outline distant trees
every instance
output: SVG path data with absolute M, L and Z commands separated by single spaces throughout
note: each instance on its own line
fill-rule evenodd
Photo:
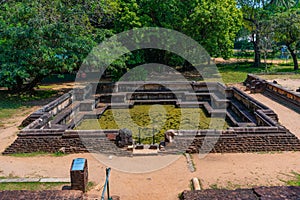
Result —
M 267 42 L 269 47 L 270 40 L 273 40 L 275 42 L 281 42 L 287 45 L 287 44 L 291 47 L 288 47 L 294 62 L 294 69 L 297 70 L 298 69 L 296 50 L 295 48 L 296 44 L 300 42 L 299 38 L 297 34 L 298 21 L 299 17 L 293 10 L 298 9 L 299 0 L 259 0 L 255 1 L 251 0 L 237 0 L 239 6 L 243 12 L 244 26 L 250 33 L 252 43 L 255 55 L 254 63 L 254 67 L 258 67 L 261 62 L 261 52 Z M 290 15 L 292 11 L 294 14 Z
M 274 39 L 279 42 L 281 42 L 285 44 L 293 59 L 294 66 L 294 70 L 298 70 L 299 66 L 296 52 L 296 48 L 300 41 L 300 10 L 298 9 L 292 9 L 281 13 L 277 13 L 272 19 L 271 23 L 273 24 L 274 30 Z
M 22 92 L 31 90 L 45 77 L 51 74 L 76 71 L 90 51 L 97 44 L 113 34 L 139 27 L 162 27 L 179 31 L 189 35 L 203 45 L 212 56 L 228 58 L 232 53 L 234 37 L 241 25 L 242 14 L 236 4 L 235 0 L 185 0 L 164 0 L 83 0 L 76 1 L 68 0 L 55 0 L 51 1 L 41 0 L 22 0 L 18 1 L 0 1 L 0 86 L 8 87 L 12 92 Z M 132 60 L 127 60 L 127 65 L 149 61 L 149 59 L 158 58 L 157 62 L 171 60 L 173 65 L 182 65 L 182 59 L 166 52 L 151 50 L 147 52 L 138 51 L 128 57 Z M 124 59 L 109 68 L 120 77 L 120 69 L 126 69 Z

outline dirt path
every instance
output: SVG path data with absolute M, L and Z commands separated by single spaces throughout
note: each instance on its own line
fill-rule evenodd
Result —
M 200 178 L 204 188 L 221 187 L 229 189 L 240 187 L 246 187 L 266 185 L 284 185 L 283 180 L 290 179 L 290 172 L 295 171 L 300 171 L 300 152 L 287 152 L 285 153 L 263 154 L 250 153 L 238 154 L 210 154 L 203 159 L 199 159 L 197 155 L 193 155 L 193 159 L 196 167 L 196 172 L 192 173 L 187 170 L 185 158 L 183 156 L 168 167 L 155 172 L 138 174 L 125 173 L 112 169 L 110 181 L 110 185 L 111 193 L 122 197 L 120 198 L 126 200 L 137 199 L 164 199 L 168 200 L 176 199 L 178 194 L 184 190 L 189 190 L 189 182 L 193 176 Z M 100 189 L 104 183 L 105 175 L 105 166 L 99 162 L 90 154 L 75 154 L 62 157 L 56 157 L 46 156 L 26 158 L 19 158 L 8 156 L 0 156 L 0 176 L 37 177 L 69 177 L 69 171 L 71 163 L 74 158 L 82 157 L 88 159 L 89 171 L 89 180 L 95 182 Z M 88 193 L 91 195 L 99 195 L 100 191 L 94 189 Z
M 197 170 L 194 176 L 200 178 L 204 188 L 221 188 L 234 189 L 242 187 L 243 188 L 247 188 L 255 186 L 261 186 L 284 185 L 283 180 L 290 180 L 292 171 L 300 172 L 300 152 L 285 152 L 281 153 L 275 153 L 261 154 L 257 153 L 225 154 L 211 154 L 203 159 L 199 159 L 198 156 L 194 156 L 194 160 Z
M 226 60 L 222 58 L 213 58 L 214 62 L 217 64 L 227 64 L 243 62 L 254 62 L 254 59 L 248 58 L 250 59 L 245 59 L 243 58 L 239 59 L 235 58 L 231 58 L 227 60 Z M 287 62 L 285 60 L 281 60 L 275 59 L 277 60 L 268 59 L 267 58 L 266 63 L 271 64 L 279 64 Z M 263 59 L 262 62 L 263 63 L 264 63 Z
M 14 115 L 12 118 L 6 119 L 4 125 L 3 123 L 3 127 L 0 127 L 0 152 L 3 152 L 7 146 L 8 146 L 16 139 L 19 129 L 18 127 L 25 118 L 31 113 L 38 109 L 37 105 L 33 107 L 29 108 L 22 108 L 20 111 L 20 113 Z

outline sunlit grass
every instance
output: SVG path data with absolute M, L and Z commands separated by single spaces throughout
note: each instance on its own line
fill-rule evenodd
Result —
M 293 172 L 291 173 L 293 177 L 291 180 L 286 181 L 286 184 L 290 186 L 300 186 L 300 174 L 296 172 Z
M 3 190 L 30 190 L 34 191 L 41 190 L 61 190 L 64 185 L 65 187 L 66 183 L 47 183 L 31 182 L 27 182 L 25 183 L 0 183 L 0 191 Z
M 55 91 L 49 90 L 45 90 L 37 91 L 33 94 L 12 94 L 5 90 L 0 90 L 0 126 L 4 123 L 3 121 L 8 118 L 10 118 L 15 114 L 19 113 L 23 111 L 28 107 L 30 107 L 27 102 L 33 101 L 37 101 L 51 97 L 56 95 L 58 93 Z
M 300 70 L 295 71 L 292 64 L 269 64 L 267 65 L 267 69 L 263 64 L 259 67 L 253 67 L 253 63 L 251 62 L 245 62 L 241 63 L 223 64 L 218 64 L 217 66 L 223 80 L 223 82 L 227 84 L 232 83 L 239 83 L 243 82 L 247 78 L 247 74 L 256 74 L 263 78 L 269 79 L 273 79 L 274 77 L 278 78 L 282 78 L 289 79 L 289 78 L 294 79 L 300 78 Z

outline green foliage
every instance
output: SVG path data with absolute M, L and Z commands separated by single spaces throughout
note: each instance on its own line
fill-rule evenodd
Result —
M 209 52 L 211 56 L 215 57 L 219 57 L 228 58 L 232 55 L 232 51 L 234 43 L 234 39 L 241 26 L 242 13 L 240 11 L 236 6 L 235 0 L 219 0 L 215 1 L 205 0 L 203 1 L 199 1 L 195 6 L 192 13 L 188 19 L 184 23 L 184 27 L 185 33 L 189 35 L 200 43 Z
M 275 6 L 287 9 L 291 8 L 295 6 L 299 3 L 299 0 L 271 0 L 270 4 L 274 6 Z
M 46 152 L 34 152 L 30 153 L 21 153 L 9 154 L 9 156 L 18 157 L 28 157 L 43 156 L 48 155 L 48 153 Z
M 94 182 L 89 181 L 86 187 L 86 190 L 89 191 L 93 189 L 95 187 L 96 183 Z
M 274 20 L 273 15 L 276 15 L 286 11 L 293 7 L 297 7 L 299 2 L 294 0 L 259 0 L 255 1 L 241 0 L 237 0 L 238 5 L 241 9 L 243 13 L 244 24 L 244 28 L 250 32 L 249 36 L 251 36 L 251 41 L 253 44 L 255 55 L 255 61 L 254 66 L 257 67 L 260 65 L 261 51 L 263 51 L 265 60 L 270 49 L 274 48 L 274 42 L 272 38 L 274 33 L 272 19 L 273 19 L 276 24 L 278 20 Z M 279 33 L 283 33 L 281 29 Z
M 283 42 L 287 47 L 292 56 L 294 64 L 294 70 L 298 70 L 298 62 L 296 52 L 296 46 L 300 41 L 300 9 L 291 9 L 284 12 L 278 13 L 272 18 L 272 21 L 270 21 L 273 25 L 274 33 L 274 37 L 277 42 Z
M 22 1 L 10 1 L 0 4 L 0 27 L 1 33 L 0 44 L 0 61 L 1 65 L 0 76 L 0 85 L 7 87 L 15 92 L 21 92 L 32 89 L 37 84 L 45 77 L 53 73 L 60 73 L 69 72 L 76 70 L 94 45 L 105 37 L 108 32 L 108 30 L 96 29 L 92 26 L 90 13 L 86 6 L 90 4 L 65 2 L 61 0 L 50 1 L 38 1 L 24 0 Z M 94 16 L 99 13 L 93 13 Z
M 216 184 L 212 184 L 208 186 L 211 187 L 209 188 L 216 190 L 221 188 Z
M 97 0 L 76 1 L 56 0 L 52 1 L 23 0 L 19 1 L 4 1 L 0 6 L 0 85 L 8 88 L 14 92 L 21 92 L 32 90 L 43 78 L 53 74 L 62 74 L 76 71 L 94 46 L 113 34 L 134 28 L 143 27 L 162 27 L 182 32 L 193 38 L 205 47 L 211 55 L 215 57 L 219 56 L 227 58 L 232 54 L 233 42 L 235 36 L 241 25 L 241 13 L 234 0 L 205 0 L 201 1 L 189 0 L 185 1 L 177 0 L 167 0 L 163 1 L 155 0 Z M 175 66 L 189 65 L 182 58 L 169 52 L 165 52 L 149 49 L 145 51 L 136 51 L 114 61 L 108 68 L 113 80 L 117 80 L 131 67 L 147 62 L 158 62 Z M 118 48 L 118 44 L 116 43 L 108 50 Z M 91 68 L 99 69 L 97 64 Z M 105 60 L 106 58 L 99 57 L 99 60 Z
M 235 35 L 240 28 L 242 15 L 240 11 L 236 6 L 236 2 L 233 0 L 219 0 L 213 1 L 207 0 L 201 1 L 189 0 L 185 1 L 177 0 L 167 0 L 163 1 L 155 0 L 127 0 L 121 1 L 121 5 L 115 23 L 115 31 L 118 32 L 138 27 L 162 27 L 182 32 L 199 42 L 209 52 L 211 56 L 228 58 L 232 53 L 233 43 Z M 167 52 L 160 52 L 151 50 L 153 51 L 141 52 L 136 56 L 132 56 L 133 64 L 136 59 L 144 58 L 144 62 L 151 58 L 153 63 L 153 57 L 161 63 L 168 64 L 175 66 L 181 66 L 184 64 L 183 60 Z

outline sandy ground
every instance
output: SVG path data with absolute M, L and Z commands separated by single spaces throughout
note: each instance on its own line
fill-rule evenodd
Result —
M 189 189 L 189 182 L 192 177 L 199 177 L 204 188 L 217 187 L 222 188 L 222 187 L 230 189 L 240 187 L 248 187 L 262 185 L 283 185 L 283 180 L 291 179 L 290 172 L 295 171 L 300 171 L 300 152 L 283 152 L 285 153 L 263 154 L 211 154 L 200 160 L 197 155 L 193 155 L 193 159 L 196 167 L 196 172 L 192 173 L 188 171 L 185 159 L 183 156 L 166 168 L 154 172 L 137 174 L 127 173 L 112 169 L 110 180 L 110 188 L 112 194 L 121 196 L 121 199 L 176 199 L 178 194 L 184 190 Z M 46 156 L 27 158 L 19 158 L 8 156 L 0 156 L 1 167 L 0 168 L 0 176 L 39 177 L 68 177 L 71 163 L 74 158 L 82 157 L 88 159 L 89 171 L 89 180 L 99 184 L 98 188 L 102 188 L 105 177 L 105 166 L 97 160 L 90 154 L 78 154 L 76 155 L 69 155 L 62 157 L 52 157 Z M 94 189 L 88 193 L 91 195 L 99 195 L 102 190 L 98 191 Z
M 21 123 L 26 117 L 28 115 L 38 109 L 40 107 L 35 106 L 34 107 L 28 108 L 21 108 L 21 109 L 20 113 L 15 114 L 13 117 L 6 120 L 4 124 L 3 122 L 3 127 L 0 127 L 0 152 L 3 152 L 7 146 L 8 146 L 16 139 L 18 131 L 19 131 L 18 127 Z
M 192 177 L 197 177 L 202 181 L 203 188 L 220 187 L 231 189 L 239 187 L 246 187 L 266 185 L 284 185 L 283 180 L 291 179 L 291 172 L 294 171 L 300 173 L 300 152 L 281 152 L 276 153 L 254 153 L 232 154 L 210 154 L 201 159 L 197 155 L 193 155 L 193 159 L 197 172 L 191 173 L 188 169 L 184 155 L 168 166 L 156 171 L 147 173 L 130 173 L 122 172 L 113 168 L 111 172 L 110 185 L 111 194 L 120 196 L 122 200 L 143 199 L 164 199 L 168 200 L 177 199 L 178 194 L 184 190 L 190 190 L 190 181 Z M 75 158 L 82 157 L 88 159 L 89 171 L 89 180 L 99 185 L 95 188 L 101 188 L 104 182 L 106 166 L 100 162 L 91 154 L 74 154 L 61 157 L 46 156 L 30 157 L 24 157 L 0 156 L 0 177 L 69 177 L 69 172 L 72 160 Z M 259 94 L 252 94 L 250 95 L 259 100 L 271 108 L 278 114 L 280 122 L 300 138 L 300 115 L 297 113 Z M 16 126 L 25 118 L 27 113 L 37 109 L 35 108 L 25 111 L 13 118 L 8 120 L 4 128 L 0 128 L 0 151 L 4 149 L 15 139 L 17 130 Z M 155 160 L 143 161 L 142 164 L 147 168 L 150 163 L 159 166 L 164 157 L 160 157 Z M 94 189 L 88 193 L 92 196 L 98 195 L 102 192 Z M 119 159 L 119 163 L 116 167 L 124 165 Z
M 217 64 L 228 64 L 240 62 L 254 62 L 254 59 L 249 59 L 251 58 L 246 59 L 242 58 L 239 59 L 235 58 L 231 58 L 226 60 L 222 58 L 213 58 L 213 61 Z M 279 59 L 273 60 L 270 59 L 266 60 L 266 63 L 271 64 L 269 63 L 276 64 L 284 63 L 287 61 L 283 60 L 277 60 Z M 264 63 L 264 60 L 262 60 L 262 63 Z

